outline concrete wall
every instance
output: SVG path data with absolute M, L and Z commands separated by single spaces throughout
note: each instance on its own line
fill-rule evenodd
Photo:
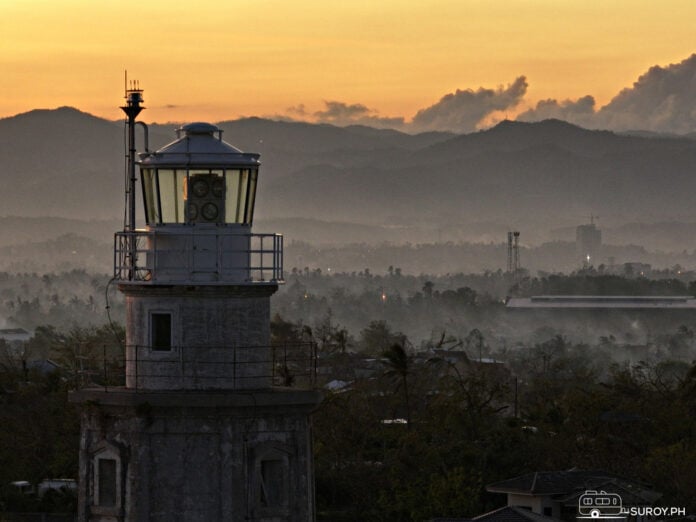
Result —
M 187 398 L 184 392 L 163 392 L 143 393 L 124 390 L 120 392 L 78 391 L 71 400 L 84 403 L 80 449 L 80 522 L 133 521 L 172 522 L 259 521 L 314 521 L 314 484 L 309 413 L 318 403 L 321 397 L 315 392 L 286 391 L 250 392 L 194 392 Z M 118 460 L 119 499 L 114 506 L 98 506 L 99 478 L 95 473 L 98 459 L 105 455 Z M 263 496 L 262 487 L 279 489 L 274 500 L 269 501 Z M 280 473 L 275 478 L 262 475 L 270 470 Z M 275 461 L 276 466 L 264 466 L 268 459 Z
M 270 295 L 276 290 L 277 286 L 167 286 L 163 287 L 122 285 L 126 300 L 126 387 L 141 389 L 259 389 L 270 387 L 272 353 L 270 347 Z M 151 315 L 153 313 L 170 313 L 172 317 L 172 350 L 156 350 L 152 348 Z

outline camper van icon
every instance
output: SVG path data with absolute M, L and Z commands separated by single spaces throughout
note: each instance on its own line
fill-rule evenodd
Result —
M 603 491 L 587 490 L 578 498 L 578 505 L 579 519 L 621 519 L 625 518 L 621 496 L 615 493 L 610 493 Z

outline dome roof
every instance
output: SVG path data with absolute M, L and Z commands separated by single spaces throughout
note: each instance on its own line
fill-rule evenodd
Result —
M 172 142 L 155 152 L 141 153 L 139 164 L 144 167 L 184 167 L 193 167 L 206 168 L 213 167 L 246 168 L 260 165 L 259 154 L 253 153 L 245 153 L 222 140 L 222 130 L 212 124 L 201 122 L 195 122 L 183 126 L 177 130 L 178 139 Z

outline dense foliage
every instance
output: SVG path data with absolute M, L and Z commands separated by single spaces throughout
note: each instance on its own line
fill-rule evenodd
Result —
M 512 284 L 509 275 L 498 273 L 437 277 L 405 275 L 393 267 L 385 275 L 296 273 L 275 299 L 271 332 L 275 341 L 313 340 L 319 348 L 320 386 L 336 380 L 314 416 L 317 503 L 321 520 L 417 521 L 436 516 L 473 516 L 504 504 L 504 498 L 486 492 L 485 485 L 531 471 L 597 468 L 649 483 L 664 495 L 660 503 L 696 509 L 696 334 L 692 317 L 679 324 L 676 317 L 626 317 L 616 322 L 605 315 L 582 318 L 587 324 L 583 334 L 569 335 L 565 327 L 579 321 L 571 316 L 566 323 L 548 316 L 512 318 L 500 298 Z M 69 510 L 75 498 L 52 499 L 52 507 L 18 496 L 6 485 L 15 480 L 37 481 L 54 477 L 76 478 L 79 431 L 78 410 L 67 401 L 68 391 L 87 382 L 103 382 L 103 359 L 117 360 L 123 335 L 121 328 L 87 326 L 105 310 L 95 295 L 105 291 L 106 281 L 79 271 L 43 277 L 33 275 L 1 276 L 0 289 L 8 302 L 19 303 L 12 318 L 19 321 L 23 302 L 38 303 L 28 315 L 35 323 L 34 337 L 19 349 L 0 342 L 0 501 L 5 509 Z M 692 293 L 694 287 L 676 278 L 653 281 L 578 274 L 571 277 L 549 276 L 526 280 L 514 291 L 540 293 L 654 293 L 659 295 Z M 65 310 L 62 327 L 39 326 L 52 310 Z M 76 299 L 59 298 L 52 309 L 51 291 L 62 292 L 69 287 Z M 53 370 L 32 364 L 47 358 L 58 364 Z M 115 313 L 122 313 L 121 303 L 114 298 Z
M 383 372 L 374 379 L 356 380 L 350 388 L 328 395 L 315 415 L 316 458 L 318 502 L 322 520 L 424 520 L 435 516 L 470 517 L 504 505 L 505 497 L 486 493 L 485 485 L 532 471 L 571 469 L 600 469 L 645 482 L 664 494 L 659 504 L 686 506 L 689 513 L 696 509 L 696 417 L 696 366 L 670 361 L 653 364 L 609 364 L 601 348 L 584 345 L 568 346 L 561 337 L 517 352 L 509 359 L 518 379 L 494 371 L 473 361 L 443 372 L 442 361 L 417 362 L 413 356 L 397 364 L 385 356 Z M 408 423 L 392 422 L 396 418 L 411 419 Z M 408 382 L 408 397 L 403 393 Z

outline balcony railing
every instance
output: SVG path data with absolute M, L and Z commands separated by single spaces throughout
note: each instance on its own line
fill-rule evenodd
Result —
M 125 355 L 96 357 L 89 360 L 82 358 L 77 388 L 112 387 L 124 387 L 137 390 L 167 389 L 171 390 L 254 389 L 278 386 L 312 390 L 316 387 L 317 365 L 317 345 L 311 342 L 276 344 L 268 346 L 217 346 L 173 347 L 169 350 L 163 351 L 147 346 L 126 346 Z
M 182 231 L 165 231 L 153 230 L 115 233 L 114 277 L 119 283 L 156 284 L 186 283 L 203 284 L 277 284 L 283 282 L 283 236 L 279 234 L 259 234 L 231 232 L 224 228 L 218 229 L 196 230 L 192 229 Z

